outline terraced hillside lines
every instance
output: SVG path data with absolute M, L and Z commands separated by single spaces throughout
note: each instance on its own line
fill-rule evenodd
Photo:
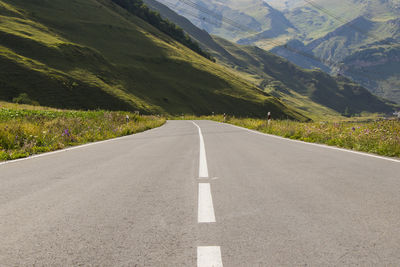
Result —
M 275 98 L 261 91 L 251 84 L 230 71 L 207 60 L 121 7 L 108 0 L 46 0 L 40 1 L 18 0 L 0 0 L 0 69 L 0 99 L 10 101 L 22 93 L 27 93 L 30 98 L 42 105 L 67 108 L 93 109 L 100 108 L 118 110 L 140 110 L 146 113 L 187 113 L 204 114 L 213 112 L 262 116 L 269 110 L 273 110 L 282 117 L 288 116 L 302 120 L 307 119 L 294 110 L 284 105 Z

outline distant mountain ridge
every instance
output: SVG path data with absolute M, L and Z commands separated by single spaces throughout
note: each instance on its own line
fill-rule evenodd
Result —
M 322 60 L 323 66 L 314 61 L 299 56 L 279 48 L 274 48 L 273 52 L 283 56 L 301 66 L 308 68 L 318 67 L 334 74 L 346 75 L 364 86 L 377 95 L 400 103 L 400 63 L 398 59 L 400 36 L 400 0 L 343 0 L 339 6 L 336 1 L 322 0 L 312 0 L 315 5 L 296 6 L 295 0 L 288 2 L 293 6 L 284 12 L 286 17 L 304 34 L 295 38 L 304 43 L 304 47 L 297 45 L 300 50 L 310 54 Z M 315 7 L 320 7 L 329 12 L 328 14 Z M 307 15 L 313 13 L 312 18 Z M 333 15 L 339 19 L 336 19 L 329 15 Z
M 196 26 L 207 31 L 208 33 L 220 36 L 233 41 L 240 40 L 245 43 L 247 38 L 255 38 L 254 35 L 261 34 L 263 37 L 268 34 L 274 37 L 287 34 L 291 31 L 294 31 L 293 26 L 285 17 L 281 12 L 275 9 L 262 0 L 247 0 L 237 1 L 231 0 L 223 1 L 213 0 L 209 1 L 199 0 L 185 0 L 181 1 L 177 0 L 159 0 L 159 2 L 167 6 L 179 14 L 188 18 Z
M 220 54 L 227 57 L 230 57 L 230 54 L 222 47 L 209 35 L 207 31 L 201 29 L 192 24 L 189 20 L 182 16 L 179 16 L 177 13 L 166 6 L 155 0 L 144 0 L 144 2 L 147 6 L 156 11 L 161 13 L 164 18 L 178 25 L 184 29 L 187 34 L 188 34 L 195 40 L 204 46 L 209 50 L 217 51 Z
M 357 65 L 358 61 L 366 62 L 366 52 L 373 53 L 370 58 L 377 58 L 372 55 L 380 52 L 384 58 L 389 58 L 381 52 L 388 49 L 378 48 L 380 42 L 386 43 L 391 39 L 395 48 L 399 42 L 398 36 L 400 29 L 398 22 L 400 11 L 400 0 L 313 0 L 309 1 L 297 0 L 278 1 L 274 0 L 218 1 L 188 0 L 196 5 L 186 5 L 187 0 L 180 1 L 176 0 L 160 0 L 201 28 L 210 33 L 240 44 L 249 45 L 255 45 L 283 57 L 300 66 L 311 69 L 319 68 L 328 73 L 345 75 L 360 83 L 374 93 L 400 103 L 400 96 L 397 89 L 400 82 L 399 73 L 392 72 L 391 68 L 398 68 L 395 58 L 389 62 L 390 67 L 380 66 L 380 71 L 384 74 L 378 77 L 368 78 L 368 73 L 373 70 Z M 199 6 L 218 15 L 213 17 L 205 14 Z M 233 27 L 223 21 L 230 20 L 237 23 L 238 27 Z M 362 59 L 354 60 L 357 55 L 363 55 Z
M 273 52 L 286 58 L 302 67 L 309 68 L 318 67 L 328 72 L 345 75 L 350 77 L 364 86 L 377 95 L 400 103 L 400 93 L 399 89 L 400 83 L 400 19 L 392 19 L 385 21 L 373 21 L 361 15 L 349 23 L 349 25 L 344 25 L 322 37 L 313 41 L 306 45 L 297 40 L 296 46 L 293 41 L 287 44 L 291 47 L 294 47 L 298 50 L 315 56 L 317 58 L 321 59 L 323 64 L 319 66 L 319 62 L 308 59 L 289 52 L 282 48 L 273 48 Z
M 216 58 L 218 63 L 233 69 L 244 77 L 251 81 L 267 92 L 278 97 L 288 104 L 302 110 L 308 116 L 314 118 L 326 116 L 338 116 L 347 112 L 351 114 L 366 112 L 391 112 L 393 107 L 384 101 L 372 95 L 363 88 L 342 77 L 331 77 L 319 71 L 306 71 L 268 52 L 253 46 L 241 46 L 219 37 L 209 35 L 204 31 L 200 30 L 188 20 L 184 19 L 179 15 L 166 6 L 154 0 L 144 1 L 152 8 L 158 11 L 163 16 L 180 26 L 196 40 L 211 54 Z M 298 41 L 303 49 L 304 45 Z

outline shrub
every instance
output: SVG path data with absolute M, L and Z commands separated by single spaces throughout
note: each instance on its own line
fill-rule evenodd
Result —
M 13 103 L 21 104 L 25 104 L 37 106 L 39 105 L 39 102 L 35 101 L 31 99 L 30 98 L 27 93 L 21 93 L 20 95 L 12 99 Z

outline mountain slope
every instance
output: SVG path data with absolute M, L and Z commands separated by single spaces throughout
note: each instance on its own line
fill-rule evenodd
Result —
M 313 118 L 343 114 L 344 115 L 359 114 L 363 112 L 383 112 L 388 113 L 392 112 L 393 108 L 391 104 L 373 95 L 364 88 L 343 77 L 333 77 L 319 70 L 305 70 L 297 66 L 262 49 L 252 46 L 240 46 L 221 39 L 217 39 L 219 43 L 230 53 L 243 61 L 245 68 L 238 70 L 252 75 L 252 78 L 260 81 L 259 86 L 267 92 L 280 98 L 286 103 L 304 111 L 308 116 Z
M 304 116 L 285 106 L 275 98 L 268 95 L 234 74 L 202 57 L 127 11 L 108 0 L 44 0 L 40 1 L 20 0 L 0 0 L 0 98 L 8 101 L 22 93 L 27 93 L 34 100 L 43 105 L 70 108 L 98 108 L 140 110 L 144 112 L 190 113 L 203 114 L 213 112 L 224 112 L 242 115 L 262 116 L 268 111 L 274 111 L 277 116 L 294 118 L 304 120 Z
M 205 48 L 209 51 L 215 51 L 218 55 L 230 58 L 231 61 L 235 59 L 217 43 L 208 33 L 208 32 L 197 27 L 193 24 L 186 18 L 177 14 L 177 13 L 169 8 L 165 5 L 155 0 L 144 0 L 144 2 L 147 6 L 153 10 L 163 15 L 161 16 L 169 21 L 173 22 L 184 30 L 188 34 L 189 34 L 191 38 L 195 40 L 199 43 Z
M 191 23 L 187 19 L 183 18 L 167 7 L 153 0 L 147 0 L 148 5 L 181 27 L 194 38 L 199 41 L 203 48 L 205 49 L 216 58 L 218 63 L 235 70 L 235 71 L 267 92 L 281 98 L 284 102 L 301 110 L 311 118 L 320 118 L 326 116 L 338 116 L 345 113 L 352 114 L 364 112 L 392 112 L 392 107 L 384 101 L 372 95 L 363 88 L 342 77 L 333 78 L 318 71 L 306 71 L 270 53 L 255 47 L 238 45 L 216 36 L 212 37 L 205 32 L 200 30 Z
M 195 25 L 211 34 L 220 36 L 233 41 L 241 40 L 241 42 L 246 43 L 256 38 L 256 40 L 280 36 L 285 36 L 290 32 L 295 30 L 289 21 L 285 18 L 283 14 L 269 5 L 264 0 L 244 0 L 240 1 L 228 0 L 225 1 L 217 0 L 206 1 L 202 0 L 167 0 L 160 0 L 158 1 L 167 6 L 179 14 L 186 17 Z
M 286 1 L 278 0 L 266 0 L 268 4 L 277 9 L 283 11 L 290 10 L 302 5 L 304 5 L 304 1 L 302 0 L 284 0 Z
M 400 11 L 400 0 L 343 0 L 339 1 L 325 0 L 313 0 L 300 3 L 298 0 L 289 0 L 291 1 L 286 1 L 287 7 L 283 12 L 286 17 L 298 28 L 302 36 L 297 36 L 297 39 L 301 37 L 303 41 L 307 43 L 310 41 L 317 39 L 354 20 L 359 17 L 363 16 L 376 21 L 386 21 L 392 19 L 398 18 Z
M 339 73 L 351 78 L 379 96 L 387 98 L 400 104 L 400 93 L 399 89 L 400 81 L 400 19 L 378 20 L 369 19 L 361 15 L 347 24 L 342 26 L 320 38 L 313 41 L 306 45 L 297 40 L 287 43 L 290 47 L 314 56 L 321 59 L 321 62 L 314 61 L 281 48 L 273 48 L 273 52 L 286 58 L 302 67 L 311 68 L 318 67 L 328 72 Z
M 400 0 L 345 0 L 341 1 L 323 0 L 312 0 L 308 1 L 296 0 L 279 1 L 273 0 L 268 1 L 256 0 L 235 1 L 231 0 L 220 1 L 216 0 L 209 1 L 197 0 L 160 0 L 182 15 L 186 16 L 197 26 L 206 30 L 210 33 L 240 44 L 255 45 L 281 56 L 302 67 L 311 69 L 318 68 L 328 73 L 344 75 L 359 83 L 374 93 L 400 103 L 399 85 L 400 75 L 398 58 L 400 24 L 399 26 Z M 371 63 L 370 59 L 376 60 L 377 55 L 381 55 L 382 59 Z M 375 75 L 378 69 L 381 75 Z M 390 54 L 384 53 L 390 49 Z M 387 45 L 394 46 L 389 49 Z
M 368 88 L 375 94 L 394 101 L 400 104 L 400 45 L 386 45 L 373 43 L 371 44 L 365 45 L 342 59 L 339 71 L 354 79 Z

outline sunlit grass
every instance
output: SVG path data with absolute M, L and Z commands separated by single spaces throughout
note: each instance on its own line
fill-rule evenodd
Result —
M 350 149 L 392 157 L 400 157 L 400 121 L 396 120 L 387 120 L 364 122 L 348 122 L 344 121 L 336 122 L 307 122 L 307 123 L 291 121 L 278 121 L 272 120 L 269 125 L 266 120 L 244 118 L 246 119 L 231 118 L 227 118 L 225 122 L 270 134 L 276 135 L 292 139 L 301 140 L 307 142 L 318 143 Z M 216 115 L 215 120 L 223 121 L 224 119 Z
M 46 109 L 25 109 L 17 108 L 14 105 L 0 108 L 0 160 L 9 160 L 24 157 L 31 155 L 65 148 L 71 146 L 113 138 L 136 133 L 160 126 L 165 123 L 165 119 L 154 116 L 142 116 L 135 114 L 126 112 L 92 111 L 65 111 Z M 127 115 L 129 116 L 129 121 L 125 120 Z

